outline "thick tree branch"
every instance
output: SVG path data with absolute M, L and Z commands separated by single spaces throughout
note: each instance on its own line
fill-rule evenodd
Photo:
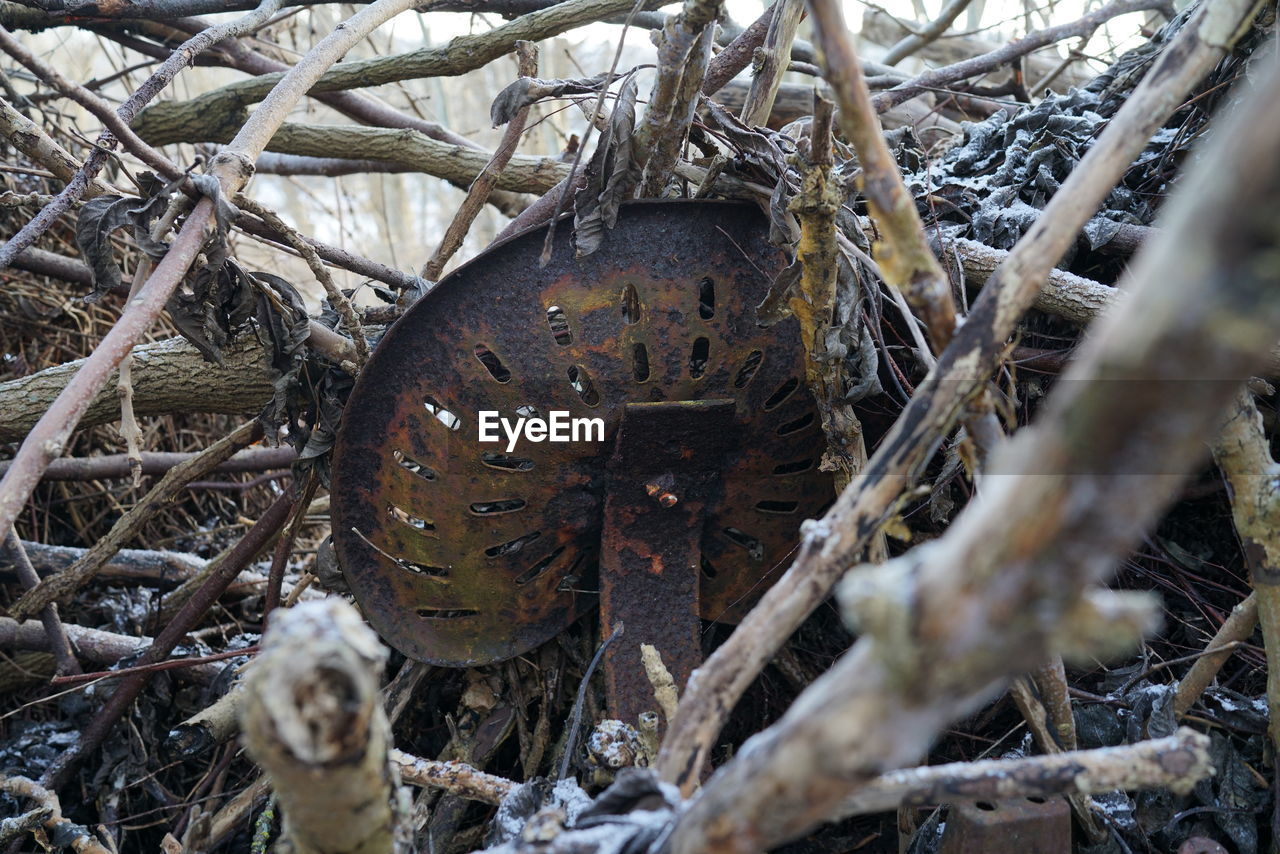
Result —
M 414 130 L 287 123 L 281 126 L 267 144 L 269 150 L 285 154 L 326 157 L 337 151 L 358 151 L 363 158 L 410 165 L 417 171 L 446 179 L 453 183 L 468 185 L 483 171 L 493 156 L 492 152 L 440 142 L 429 138 Z M 542 193 L 566 177 L 570 166 L 554 158 L 514 155 L 500 175 L 496 187 L 507 190 Z M 165 142 L 227 142 L 245 116 L 241 113 L 236 121 L 216 124 L 209 122 L 196 126 L 173 127 L 172 134 L 154 124 L 149 131 Z
M 387 653 L 375 634 L 367 627 L 352 606 L 337 598 L 279 611 L 264 636 L 263 649 L 247 673 L 240 715 L 246 748 L 272 781 L 284 815 L 282 834 L 290 849 L 301 854 L 371 854 L 396 851 L 395 841 L 405 816 L 392 794 L 396 781 L 388 754 L 391 744 L 391 728 L 380 701 L 379 684 Z
M 318 78 L 308 92 L 313 94 L 380 85 L 407 79 L 459 75 L 483 66 L 511 51 L 517 40 L 540 41 L 607 16 L 628 12 L 634 4 L 633 0 L 568 0 L 554 6 L 530 13 L 508 23 L 482 33 L 457 37 L 443 47 L 424 48 L 403 54 L 339 63 Z M 188 101 L 157 104 L 143 113 L 135 126 L 143 139 L 155 140 L 153 128 L 185 129 L 185 133 L 193 133 L 212 116 L 238 115 L 248 105 L 262 100 L 283 77 L 280 73 L 261 75 L 208 92 Z M 647 0 L 645 8 L 656 8 L 661 0 Z
M 639 197 L 660 197 L 670 179 L 672 171 L 687 137 L 710 58 L 716 20 L 721 14 L 722 0 L 685 0 L 681 13 L 667 21 L 658 43 L 658 70 L 646 110 L 636 130 L 635 156 L 643 168 L 637 193 Z
M 1237 395 L 1223 430 L 1214 445 L 1214 457 L 1230 484 L 1234 524 L 1242 543 L 1256 598 L 1257 618 L 1262 627 L 1267 663 L 1267 698 L 1269 713 L 1268 731 L 1273 745 L 1280 744 L 1280 465 L 1272 459 L 1269 441 L 1263 429 L 1262 417 L 1247 387 Z
M 1019 242 L 983 290 L 965 322 L 869 462 L 863 475 L 843 491 L 824 519 L 808 526 L 795 563 L 767 592 L 730 637 L 705 663 L 686 689 L 678 716 L 669 728 L 657 765 L 663 777 L 689 791 L 727 714 L 782 643 L 824 599 L 889 517 L 902 491 L 907 488 L 998 365 L 1017 322 L 1035 300 L 1047 275 L 1132 161 L 1205 73 L 1222 57 L 1255 5 L 1251 0 L 1220 0 L 1201 6 L 1163 52 L 1041 214 L 1038 222 Z
M 994 459 L 982 496 L 963 511 L 943 537 L 878 567 L 866 567 L 850 575 L 840 591 L 846 615 L 860 636 L 854 648 L 800 696 L 780 722 L 754 738 L 711 780 L 677 824 L 670 849 L 677 854 L 705 850 L 760 851 L 800 835 L 833 815 L 883 768 L 915 763 L 943 725 L 974 710 L 1009 678 L 1033 668 L 1056 651 L 1067 655 L 1114 654 L 1157 616 L 1157 604 L 1145 595 L 1125 597 L 1096 589 L 1176 496 L 1185 477 L 1203 462 L 1205 442 L 1217 432 L 1222 410 L 1271 349 L 1280 317 L 1280 105 L 1273 97 L 1280 71 L 1271 69 L 1228 118 L 1163 209 L 1166 231 L 1136 262 L 1133 294 L 1094 329 L 1069 373 L 1059 382 L 1036 423 L 1017 434 Z M 1169 769 L 1189 784 L 1204 770 L 1187 754 Z
M 135 351 L 134 406 L 136 415 L 161 415 L 184 411 L 257 415 L 273 394 L 268 357 L 255 337 L 245 333 L 224 351 L 223 365 L 209 364 L 194 346 L 179 337 L 137 347 Z M 0 443 L 22 440 L 88 360 L 81 359 L 0 384 L 0 408 L 6 415 L 0 422 Z M 89 402 L 79 423 L 81 429 L 114 422 L 119 416 L 113 372 Z M 191 383 L 191 377 L 200 377 L 200 383 Z

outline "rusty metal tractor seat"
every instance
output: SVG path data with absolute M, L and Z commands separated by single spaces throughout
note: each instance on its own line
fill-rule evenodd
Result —
M 549 265 L 538 266 L 546 227 L 516 235 L 447 276 L 387 331 L 350 395 L 334 454 L 331 502 L 335 553 L 364 615 L 387 642 L 412 658 L 445 666 L 470 666 L 509 659 L 557 635 L 600 601 L 606 636 L 619 621 L 626 627 L 604 661 L 610 709 L 624 720 L 655 704 L 638 657 L 641 642 L 657 646 L 680 686 L 700 660 L 700 619 L 735 622 L 785 567 L 802 520 L 818 515 L 833 497 L 830 478 L 817 470 L 823 446 L 818 415 L 804 381 L 803 354 L 794 318 L 762 329 L 755 311 L 784 260 L 767 242 L 767 221 L 755 207 L 731 202 L 630 202 L 595 254 L 575 260 L 567 222 L 560 225 Z M 513 449 L 501 428 L 496 442 L 480 442 L 481 412 L 508 418 L 600 418 L 604 431 L 563 443 L 520 438 Z

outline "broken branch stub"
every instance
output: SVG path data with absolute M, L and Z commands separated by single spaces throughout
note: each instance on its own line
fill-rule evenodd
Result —
M 401 850 L 404 807 L 396 798 L 398 773 L 390 761 L 391 728 L 381 705 L 379 683 L 387 651 L 350 605 L 333 598 L 278 611 L 264 638 L 263 649 L 246 676 L 240 721 L 247 749 L 271 779 L 284 816 L 283 833 L 297 853 L 368 854 Z

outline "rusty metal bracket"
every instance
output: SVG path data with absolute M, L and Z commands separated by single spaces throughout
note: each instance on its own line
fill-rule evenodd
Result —
M 951 804 L 938 854 L 1071 854 L 1071 814 L 1068 802 L 1060 797 L 1044 798 L 1037 797 L 991 801 L 959 802 Z
M 605 503 L 601 558 L 601 623 L 604 636 L 622 622 L 624 633 L 606 652 L 604 661 L 607 703 L 611 714 L 634 725 L 642 712 L 656 709 L 653 692 L 641 660 L 640 644 L 655 645 L 680 690 L 701 660 L 699 590 L 701 582 L 701 551 L 707 507 L 717 505 L 724 492 L 720 474 L 725 454 L 738 444 L 733 400 L 706 400 L 696 402 L 626 403 L 608 467 L 609 487 Z

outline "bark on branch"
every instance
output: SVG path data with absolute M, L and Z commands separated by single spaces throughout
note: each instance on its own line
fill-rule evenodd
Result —
M 268 356 L 252 335 L 243 335 L 224 351 L 224 365 L 208 364 L 196 348 L 181 338 L 168 339 L 136 348 L 133 353 L 134 412 L 138 415 L 162 415 L 177 412 L 207 412 L 247 415 L 257 415 L 272 395 Z M 0 408 L 6 415 L 0 422 L 0 443 L 22 440 L 87 360 L 81 359 L 0 384 Z M 114 422 L 119 418 L 119 407 L 115 392 L 116 375 L 114 371 L 90 402 L 79 424 L 81 429 Z
M 569 0 L 550 7 L 532 12 L 486 32 L 457 37 L 444 46 L 425 48 L 397 55 L 338 63 L 320 77 L 307 92 L 320 93 L 375 86 L 408 79 L 459 75 L 480 67 L 510 52 L 518 40 L 540 41 L 603 18 L 626 13 L 634 4 L 633 0 Z M 185 128 L 192 133 L 212 116 L 236 115 L 248 105 L 262 100 L 283 77 L 283 73 L 271 73 L 236 82 L 186 101 L 157 104 L 140 115 L 134 129 L 145 139 L 152 139 L 153 127 Z M 659 0 L 647 0 L 644 9 L 658 8 Z
M 387 651 L 350 605 L 338 598 L 278 611 L 265 634 L 263 649 L 246 677 L 241 723 L 247 749 L 272 780 L 284 815 L 283 835 L 298 854 L 375 854 L 394 850 L 400 822 L 392 805 L 396 776 L 388 756 L 392 736 L 378 689 Z
M 1100 591 L 1094 586 L 1109 575 L 1175 497 L 1184 477 L 1201 463 L 1223 412 L 1250 373 L 1267 358 L 1280 318 L 1280 105 L 1274 98 L 1280 70 L 1272 70 L 1242 102 L 1165 206 L 1166 233 L 1142 254 L 1135 267 L 1133 294 L 1093 330 L 1072 370 L 1060 381 L 1036 424 L 1020 432 L 994 457 L 983 495 L 968 506 L 943 537 L 879 567 L 859 568 L 841 587 L 841 604 L 860 637 L 852 650 L 799 697 L 780 722 L 754 738 L 713 778 L 676 825 L 671 848 L 677 854 L 706 850 L 759 851 L 796 837 L 828 818 L 874 778 L 871 769 L 915 763 L 942 727 L 976 708 L 1013 676 L 1031 670 L 1052 655 L 1114 654 L 1159 612 L 1153 599 Z M 1189 756 L 1184 768 L 1189 778 L 1197 768 Z
M 809 527 L 794 565 L 770 588 L 725 644 L 710 657 L 686 690 L 679 713 L 668 731 L 657 765 L 663 777 L 689 791 L 728 712 L 782 643 L 826 597 L 888 518 L 899 498 L 994 371 L 1020 318 L 1034 303 L 1048 274 L 1152 135 L 1182 103 L 1187 93 L 1224 55 L 1254 7 L 1252 0 L 1219 0 L 1201 7 L 1152 64 L 1147 74 L 1045 208 L 1036 226 L 1025 234 L 987 284 L 952 341 L 869 462 L 863 476 L 842 493 L 824 519 Z

